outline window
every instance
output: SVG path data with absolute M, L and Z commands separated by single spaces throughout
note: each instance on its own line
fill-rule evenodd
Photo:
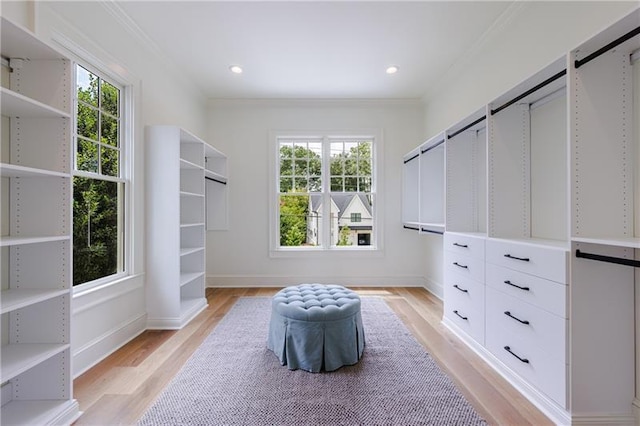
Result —
M 122 136 L 123 88 L 80 65 L 76 65 L 75 118 L 75 153 L 73 187 L 73 286 L 124 273 L 124 216 L 125 182 L 123 175 L 123 145 Z
M 299 137 L 277 136 L 276 141 L 278 151 L 276 193 L 277 219 L 275 244 L 279 250 L 303 249 L 308 250 L 346 248 L 363 249 L 375 248 L 375 168 L 374 161 L 375 137 Z M 359 234 L 368 234 L 365 245 Z

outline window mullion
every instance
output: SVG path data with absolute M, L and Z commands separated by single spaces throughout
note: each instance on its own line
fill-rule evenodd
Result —
M 324 135 L 323 139 L 322 152 L 322 201 L 322 219 L 323 228 L 322 243 L 322 249 L 328 249 L 331 247 L 331 223 L 332 219 L 331 214 L 330 178 L 330 171 L 331 149 L 330 141 L 328 137 Z

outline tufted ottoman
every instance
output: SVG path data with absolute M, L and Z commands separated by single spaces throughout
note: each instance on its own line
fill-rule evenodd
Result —
M 275 353 L 282 365 L 287 365 L 290 370 L 301 369 L 311 372 L 332 371 L 346 365 L 356 364 L 362 355 L 364 348 L 364 333 L 360 308 L 360 298 L 355 292 L 338 285 L 303 284 L 285 288 L 277 293 L 272 300 L 272 308 L 267 347 Z

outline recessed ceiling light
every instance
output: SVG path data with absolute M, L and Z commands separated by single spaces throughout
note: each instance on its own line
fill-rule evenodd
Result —
M 389 66 L 386 70 L 386 73 L 389 74 L 394 74 L 398 72 L 399 71 L 399 67 L 394 65 L 393 66 Z
M 240 66 L 236 65 L 233 65 L 229 67 L 229 68 L 231 72 L 236 74 L 240 74 L 244 71 L 243 70 Z

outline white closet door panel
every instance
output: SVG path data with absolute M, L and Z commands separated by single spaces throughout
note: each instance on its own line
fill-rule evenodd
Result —
M 479 312 L 474 309 L 472 305 L 468 304 L 463 301 L 455 300 L 449 301 L 445 300 L 443 314 L 446 319 L 455 325 L 461 330 L 479 343 L 484 344 L 485 336 L 485 319 L 484 312 Z
M 559 283 L 507 268 L 488 263 L 486 266 L 486 285 L 518 299 L 531 304 L 560 317 L 566 318 L 568 315 L 568 310 L 567 285 Z
M 485 305 L 485 288 L 484 284 L 449 269 L 445 269 L 445 275 L 444 292 L 445 300 L 455 302 L 455 304 L 464 303 L 466 307 L 471 307 L 479 313 L 483 313 Z

